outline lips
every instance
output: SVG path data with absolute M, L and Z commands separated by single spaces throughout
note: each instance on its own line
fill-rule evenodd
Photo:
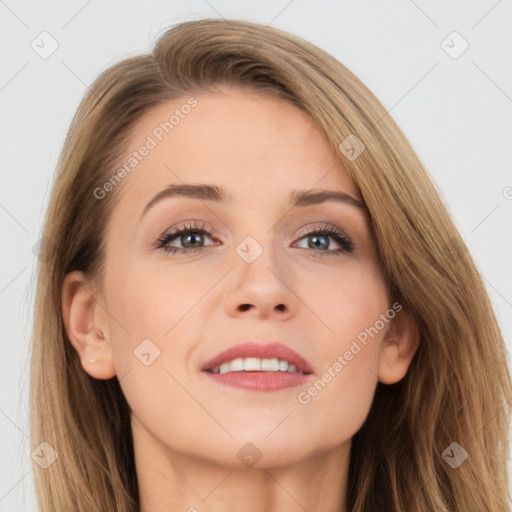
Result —
M 208 371 L 226 362 L 239 358 L 248 358 L 250 357 L 264 359 L 269 359 L 276 358 L 280 360 L 285 360 L 294 365 L 298 371 L 305 374 L 309 374 L 313 373 L 313 369 L 309 362 L 296 352 L 283 344 L 278 342 L 273 342 L 262 344 L 252 341 L 248 341 L 233 346 L 223 351 L 205 363 L 201 366 L 201 371 Z

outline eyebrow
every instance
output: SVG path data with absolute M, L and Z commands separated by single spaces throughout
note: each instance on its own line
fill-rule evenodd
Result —
M 230 194 L 224 189 L 216 185 L 202 184 L 171 184 L 158 193 L 147 203 L 142 212 L 141 219 L 149 209 L 162 200 L 174 197 L 185 197 L 198 200 L 232 204 L 234 200 L 234 196 Z M 344 203 L 361 209 L 365 209 L 365 205 L 353 197 L 341 191 L 329 190 L 311 190 L 301 191 L 294 189 L 290 195 L 290 207 L 302 207 L 319 204 L 329 201 L 334 201 Z

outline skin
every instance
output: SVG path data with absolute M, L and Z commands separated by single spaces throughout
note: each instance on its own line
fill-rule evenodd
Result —
M 260 95 L 247 89 L 224 86 L 218 91 L 194 95 L 199 104 L 124 178 L 120 198 L 107 227 L 106 274 L 100 287 L 79 271 L 67 274 L 63 288 L 63 314 L 68 335 L 87 373 L 98 379 L 118 378 L 130 407 L 142 512 L 175 510 L 226 511 L 344 511 L 351 439 L 367 417 L 378 380 L 389 385 L 404 378 L 418 344 L 418 327 L 404 309 L 392 319 L 306 404 L 298 402 L 298 394 L 307 389 L 350 348 L 352 341 L 391 307 L 367 210 L 335 201 L 291 209 L 288 196 L 292 190 L 339 190 L 362 202 L 361 195 L 332 150 L 327 139 L 304 112 L 281 99 Z M 246 390 L 217 384 L 199 370 L 203 363 L 226 348 L 244 340 L 280 341 L 309 360 L 315 371 L 307 384 L 273 392 Z M 167 185 L 184 183 L 209 183 L 223 187 L 234 196 L 234 202 L 226 204 L 181 197 L 168 198 L 156 204 L 140 219 L 144 206 Z M 212 233 L 194 243 L 204 248 L 189 254 L 169 254 L 150 245 L 160 236 L 196 219 Z M 324 249 L 309 245 L 305 230 L 326 225 L 340 228 L 354 244 L 354 252 L 327 256 Z M 132 152 L 141 146 L 152 131 L 187 100 L 183 98 L 157 106 L 136 126 L 129 143 Z M 147 367 L 134 354 L 134 350 L 147 337 L 160 349 L 160 355 Z M 240 257 L 235 248 L 249 235 L 264 249 L 251 264 Z M 251 442 L 262 456 L 250 467 L 240 460 L 236 453 Z M 341 247 L 331 236 L 323 239 L 331 252 Z M 186 235 L 171 242 L 174 247 L 185 247 Z

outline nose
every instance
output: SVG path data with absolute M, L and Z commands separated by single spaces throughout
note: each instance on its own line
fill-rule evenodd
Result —
M 231 273 L 231 279 L 226 300 L 227 313 L 232 317 L 241 316 L 251 316 L 255 318 L 264 319 L 274 317 L 280 320 L 288 319 L 296 313 L 299 299 L 293 289 L 293 280 L 290 269 L 284 270 L 285 265 L 275 252 L 266 246 L 259 256 L 253 261 L 249 262 L 237 253 L 234 257 L 234 268 Z

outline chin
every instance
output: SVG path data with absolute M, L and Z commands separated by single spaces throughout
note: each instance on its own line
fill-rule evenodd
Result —
M 309 445 L 307 439 L 292 438 L 288 435 L 280 435 L 276 431 L 269 435 L 269 430 L 265 429 L 260 435 L 244 436 L 238 436 L 234 444 L 235 458 L 235 466 L 239 468 L 243 467 L 259 469 L 264 468 L 273 468 L 286 467 L 297 463 L 301 461 L 310 453 L 314 451 L 314 447 Z

